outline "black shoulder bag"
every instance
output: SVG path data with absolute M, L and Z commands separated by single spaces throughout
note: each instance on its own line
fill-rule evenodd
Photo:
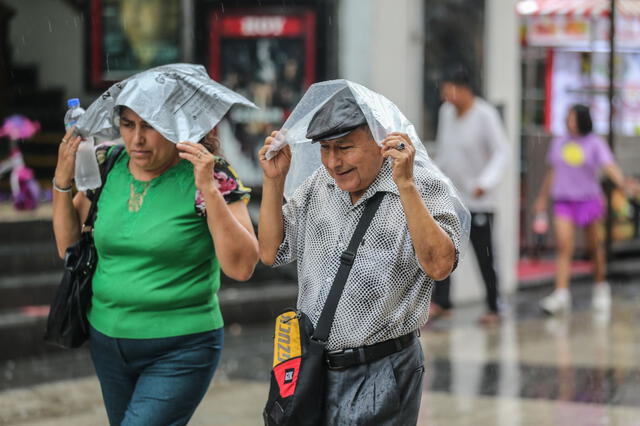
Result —
M 89 327 L 87 317 L 87 312 L 91 302 L 92 294 L 91 284 L 97 261 L 97 254 L 92 236 L 93 228 L 97 212 L 97 203 L 110 171 L 124 147 L 120 145 L 113 148 L 112 153 L 107 159 L 101 171 L 103 185 L 95 190 L 89 212 L 79 241 L 66 249 L 64 261 L 64 273 L 50 309 L 45 332 L 44 340 L 49 343 L 66 348 L 75 348 L 80 346 L 89 338 Z
M 346 250 L 341 254 L 339 267 L 316 327 L 315 331 L 310 319 L 303 312 L 289 309 L 276 318 L 274 341 L 274 356 L 268 400 L 263 413 L 265 426 L 313 426 L 322 424 L 323 419 L 326 372 L 325 349 L 338 304 L 362 239 L 372 220 L 384 196 L 384 192 L 378 192 L 368 200 L 362 215 Z

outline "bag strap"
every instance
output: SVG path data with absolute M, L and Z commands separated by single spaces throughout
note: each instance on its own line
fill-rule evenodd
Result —
M 386 192 L 376 192 L 367 202 L 363 213 L 358 223 L 347 248 L 341 255 L 340 260 L 340 265 L 335 277 L 333 283 L 319 319 L 313 335 L 313 339 L 323 342 L 327 342 L 338 304 L 357 253 L 358 248 L 368 228 L 376 213 Z
M 107 179 L 108 174 L 113 167 L 117 159 L 125 147 L 122 145 L 115 145 L 112 150 L 112 154 L 108 155 L 103 167 L 100 168 L 100 170 L 102 185 L 94 191 L 94 194 L 90 209 L 82 229 L 89 227 L 93 227 L 96 218 L 98 201 Z

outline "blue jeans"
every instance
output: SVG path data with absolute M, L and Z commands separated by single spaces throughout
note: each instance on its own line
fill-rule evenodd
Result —
M 206 392 L 219 362 L 224 338 L 223 328 L 212 331 L 168 338 L 146 339 L 122 339 L 109 337 L 92 328 L 90 336 L 90 350 L 96 372 L 99 379 L 106 409 L 110 424 L 131 426 L 136 425 L 186 425 Z

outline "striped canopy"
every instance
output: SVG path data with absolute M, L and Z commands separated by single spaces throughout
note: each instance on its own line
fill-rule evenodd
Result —
M 585 16 L 609 16 L 611 0 L 520 0 L 517 5 L 517 12 L 522 15 L 547 16 L 562 15 Z M 617 6 L 617 13 L 623 16 L 630 17 L 640 17 L 640 0 L 616 0 Z

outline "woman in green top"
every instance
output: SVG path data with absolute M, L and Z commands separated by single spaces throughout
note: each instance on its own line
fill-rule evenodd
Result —
M 98 202 L 98 213 L 94 228 L 94 238 L 98 256 L 97 268 L 93 280 L 93 300 L 88 316 L 92 328 L 90 339 L 92 357 L 101 385 L 110 424 L 143 425 L 186 424 L 206 392 L 218 363 L 223 340 L 222 321 L 217 295 L 220 282 L 220 269 L 231 278 L 242 281 L 250 278 L 258 259 L 258 245 L 246 205 L 249 193 L 228 164 L 204 146 L 217 139 L 211 132 L 201 144 L 189 142 L 174 144 L 163 136 L 131 109 L 120 106 L 120 132 L 125 144 L 108 175 Z M 54 181 L 53 224 L 59 256 L 64 256 L 66 248 L 78 240 L 91 203 L 86 194 L 79 192 L 72 198 L 71 189 L 76 153 L 81 138 L 73 136 L 73 128 L 65 135 L 60 145 Z M 99 152 L 98 159 L 115 154 L 113 150 Z

